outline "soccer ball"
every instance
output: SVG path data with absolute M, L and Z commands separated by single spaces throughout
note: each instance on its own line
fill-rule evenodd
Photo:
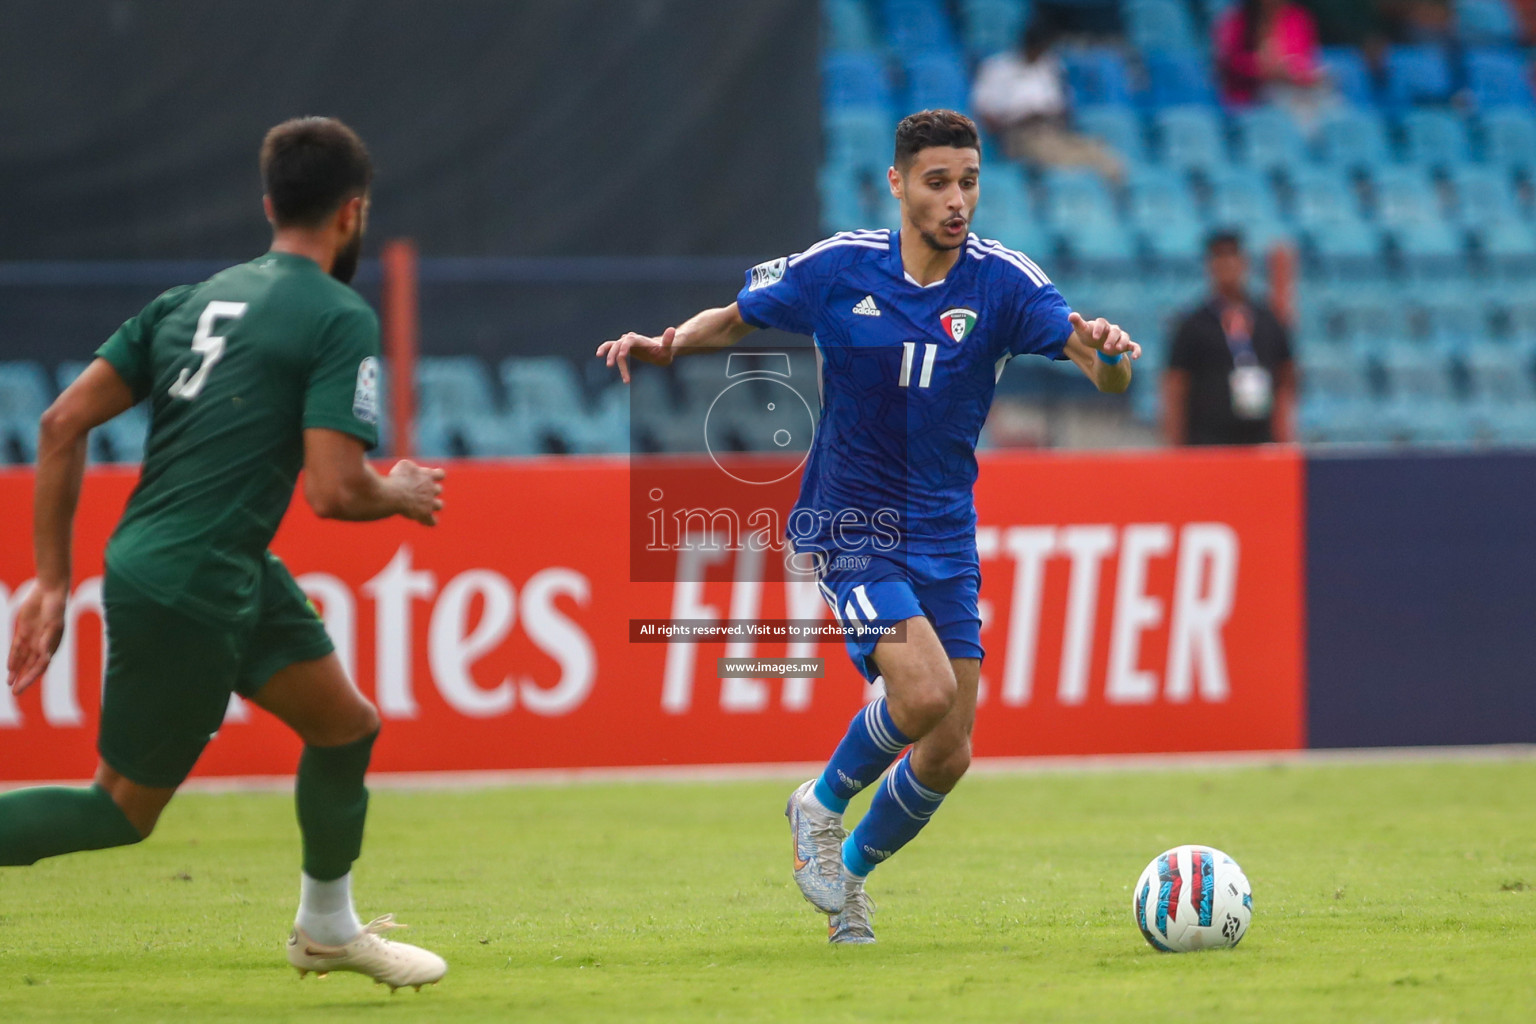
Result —
M 1236 946 L 1246 932 L 1252 916 L 1251 885 L 1235 861 L 1220 851 L 1206 846 L 1186 845 L 1170 849 L 1153 860 L 1142 873 L 1133 891 L 1133 916 L 1146 941 L 1161 952 L 1183 952 Z

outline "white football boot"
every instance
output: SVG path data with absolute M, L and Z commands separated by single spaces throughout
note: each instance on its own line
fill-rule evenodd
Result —
M 844 891 L 841 845 L 847 833 L 843 828 L 841 815 L 808 803 L 807 799 L 815 785 L 814 779 L 799 787 L 790 797 L 785 812 L 792 831 L 794 860 L 793 877 L 806 899 L 823 913 L 832 914 L 842 910 Z
M 876 908 L 863 889 L 865 879 L 846 873 L 845 895 L 842 910 L 829 916 L 828 941 L 835 944 L 871 944 L 876 942 L 872 927 L 871 917 Z
M 314 942 L 301 930 L 295 927 L 287 943 L 287 959 L 300 973 L 301 978 L 312 971 L 322 978 L 332 971 L 354 972 L 373 978 L 376 983 L 389 985 L 392 993 L 402 986 L 412 986 L 418 990 L 424 985 L 437 983 L 447 972 L 447 963 L 436 954 L 416 946 L 383 938 L 383 932 L 406 926 L 395 923 L 391 913 L 370 922 L 356 938 L 344 945 L 332 946 Z

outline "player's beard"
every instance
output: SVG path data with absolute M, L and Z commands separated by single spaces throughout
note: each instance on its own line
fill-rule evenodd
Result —
M 349 242 L 341 249 L 337 253 L 330 272 L 331 276 L 341 282 L 349 284 L 354 277 L 359 265 L 362 240 L 362 233 L 360 225 Z
M 942 252 L 952 251 L 959 248 L 965 244 L 968 234 L 962 234 L 959 241 L 952 244 L 944 244 L 936 235 L 919 229 L 919 234 L 925 244 L 935 251 Z

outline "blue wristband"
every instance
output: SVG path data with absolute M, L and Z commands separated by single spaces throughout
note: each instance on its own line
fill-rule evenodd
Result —
M 1100 361 L 1108 365 L 1115 365 L 1121 362 L 1124 357 L 1124 353 L 1117 354 L 1112 358 L 1107 357 L 1102 350 L 1096 349 L 1095 352 Z

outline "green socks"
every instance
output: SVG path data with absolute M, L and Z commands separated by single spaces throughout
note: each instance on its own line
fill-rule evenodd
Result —
M 0 866 L 20 866 L 33 864 L 40 859 L 72 852 L 101 849 L 138 843 L 142 838 L 107 792 L 99 786 L 93 785 L 87 788 L 61 787 L 37 787 L 18 790 L 0 795 Z
M 305 874 L 318 881 L 331 881 L 347 874 L 360 853 L 368 800 L 364 780 L 377 732 L 346 746 L 324 748 L 306 747 L 299 765 L 296 789 L 298 819 L 303 838 Z M 36 787 L 0 794 L 0 866 L 30 865 L 40 859 L 76 851 L 95 850 L 138 843 L 142 838 L 105 790 L 95 785 L 88 788 Z
M 364 780 L 378 731 L 362 739 L 340 747 L 305 747 L 298 769 L 296 787 L 297 814 L 303 842 L 303 872 L 313 879 L 324 882 L 337 879 L 347 874 L 360 853 L 368 801 Z

